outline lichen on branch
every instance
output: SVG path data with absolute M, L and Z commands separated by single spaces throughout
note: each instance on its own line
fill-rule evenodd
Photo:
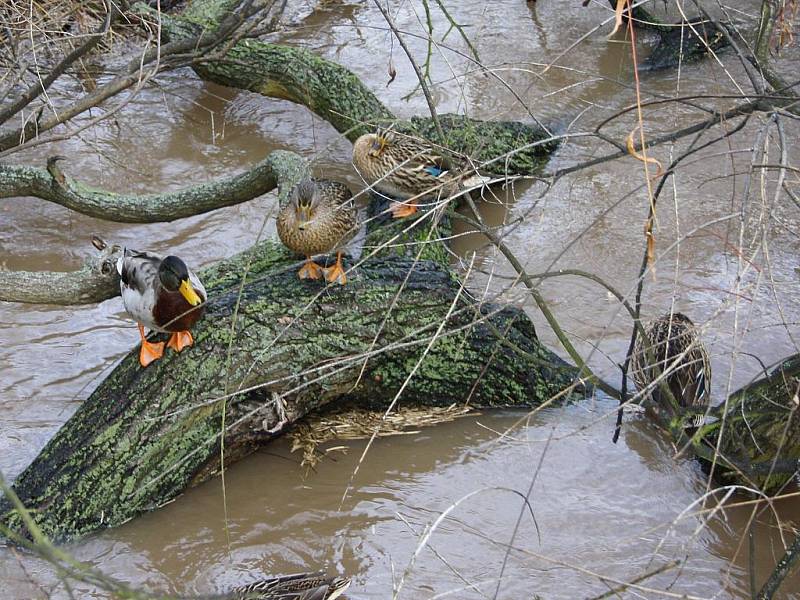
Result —
M 60 205 L 85 215 L 114 222 L 137 223 L 168 222 L 238 204 L 269 192 L 281 183 L 291 185 L 307 168 L 302 158 L 291 152 L 275 151 L 243 173 L 188 187 L 176 191 L 140 195 L 117 193 L 92 187 L 62 172 L 60 156 L 48 160 L 47 168 L 0 163 L 0 199 L 24 196 L 34 196 Z
M 207 55 L 194 63 L 193 68 L 202 79 L 303 105 L 329 123 L 352 142 L 361 135 L 374 131 L 376 126 L 394 123 L 396 128 L 421 135 L 454 151 L 469 155 L 478 165 L 492 161 L 489 171 L 500 174 L 533 175 L 542 169 L 548 157 L 560 143 L 539 125 L 513 121 L 488 122 L 456 115 L 438 115 L 447 139 L 439 140 L 432 119 L 425 117 L 415 117 L 408 121 L 397 118 L 353 72 L 304 48 L 269 43 L 253 39 L 245 39 L 230 47 L 221 55 Z M 169 41 L 195 37 L 206 28 L 211 27 L 237 3 L 229 0 L 207 0 L 193 3 L 181 16 L 161 15 L 162 33 Z M 135 8 L 143 14 L 152 14 L 152 9 L 138 3 Z

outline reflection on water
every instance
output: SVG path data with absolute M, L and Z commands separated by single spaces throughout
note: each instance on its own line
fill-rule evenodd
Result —
M 165 593 L 211 593 L 270 574 L 322 567 L 355 576 L 354 598 L 387 598 L 404 573 L 428 523 L 471 493 L 436 529 L 403 584 L 402 598 L 429 598 L 450 590 L 452 598 L 493 597 L 502 570 L 498 599 L 590 597 L 678 558 L 682 565 L 641 582 L 640 597 L 661 597 L 654 591 L 722 598 L 749 596 L 748 546 L 741 541 L 755 510 L 751 504 L 717 513 L 702 527 L 712 504 L 695 503 L 706 491 L 706 481 L 695 462 L 674 458 L 674 448 L 642 419 L 631 417 L 617 446 L 610 443 L 615 405 L 602 397 L 570 408 L 544 410 L 528 420 L 520 413 L 482 414 L 406 436 L 377 440 L 340 506 L 364 443 L 352 442 L 304 479 L 296 458 L 281 440 L 232 468 L 226 477 L 227 519 L 219 480 L 208 482 L 158 511 L 69 547 L 71 553 L 126 581 Z M 771 207 L 779 226 L 769 232 L 769 264 L 758 253 L 739 284 L 738 219 L 742 182 L 730 175 L 742 172 L 749 157 L 750 131 L 735 139 L 734 159 L 711 151 L 689 162 L 662 197 L 657 228 L 657 279 L 648 278 L 644 300 L 647 316 L 664 311 L 671 301 L 705 327 L 714 366 L 714 397 L 718 399 L 759 373 L 759 363 L 743 354 L 733 361 L 731 351 L 750 353 L 768 363 L 796 351 L 800 297 L 796 272 L 800 218 L 790 206 Z M 114 124 L 105 123 L 86 136 L 20 158 L 40 165 L 48 154 L 68 155 L 64 170 L 95 186 L 141 193 L 177 188 L 239 171 L 280 147 L 306 155 L 319 173 L 359 185 L 349 163 L 351 147 L 329 125 L 297 106 L 200 82 L 188 71 L 162 76 L 160 89 L 141 92 Z M 439 109 L 487 119 L 538 117 L 563 128 L 578 112 L 591 108 L 572 129 L 582 131 L 633 101 L 628 46 L 597 33 L 561 58 L 561 53 L 610 13 L 598 8 L 552 2 L 467 2 L 451 7 L 497 78 L 477 70 L 462 55 L 435 56 L 430 70 Z M 137 338 L 117 298 L 96 306 L 66 308 L 0 305 L 0 468 L 9 478 L 18 474 Z M 627 295 L 635 288 L 647 205 L 640 164 L 626 158 L 558 179 L 548 191 L 543 183 L 522 182 L 482 206 L 490 225 L 510 224 L 506 239 L 531 272 L 573 267 L 596 273 Z M 261 236 L 274 236 L 273 194 L 247 203 L 169 224 L 125 225 L 101 222 L 33 198 L 0 204 L 0 264 L 12 269 L 72 269 L 91 251 L 91 234 L 134 247 L 174 251 L 199 268 L 246 248 Z M 415 87 L 413 70 L 391 41 L 374 5 L 356 1 L 298 9 L 291 27 L 276 38 L 312 49 L 351 68 L 399 115 L 425 114 L 425 101 Z M 585 280 L 561 277 L 544 282 L 542 292 L 591 364 L 612 381 L 626 347 L 629 323 L 616 301 Z M 764 580 L 800 518 L 795 497 L 756 512 L 754 530 L 756 579 Z M 556 349 L 555 340 L 520 286 L 509 288 L 515 273 L 487 247 L 482 247 L 469 284 L 472 290 L 526 306 L 544 340 Z M 0 579 L 13 597 L 67 597 L 45 564 L 0 547 Z M 643 77 L 648 93 L 730 92 L 730 82 L 710 60 L 675 72 Z M 648 136 L 699 119 L 692 109 L 672 104 L 647 112 Z M 580 138 L 553 157 L 551 171 L 608 150 Z M 422 32 L 420 5 L 402 4 L 396 17 L 402 30 Z M 757 241 L 762 207 L 753 200 L 743 238 Z M 452 246 L 463 256 L 485 243 L 474 234 L 458 238 Z M 525 493 L 536 475 L 531 499 L 535 524 L 513 490 Z M 624 141 L 632 121 L 610 125 L 608 135 Z M 417 57 L 425 55 L 425 39 L 408 38 Z M 399 73 L 386 87 L 390 51 Z M 467 49 L 452 31 L 442 45 Z M 103 598 L 100 592 L 78 587 L 77 597 Z M 446 21 L 433 10 L 436 31 L 446 31 Z M 787 135 L 798 137 L 797 123 L 786 123 Z M 654 151 L 661 162 L 670 160 L 667 148 Z M 799 574 L 784 589 L 800 590 Z M 544 78 L 537 73 L 558 58 Z M 498 434 L 521 421 L 507 438 Z

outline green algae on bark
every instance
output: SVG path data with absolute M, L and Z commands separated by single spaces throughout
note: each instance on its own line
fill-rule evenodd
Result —
M 439 120 L 447 139 L 439 140 L 433 120 L 428 117 L 414 117 L 408 121 L 399 119 L 348 69 L 300 47 L 269 43 L 253 39 L 244 39 L 228 49 L 223 57 L 213 57 L 197 61 L 193 68 L 202 79 L 230 87 L 243 89 L 303 105 L 325 120 L 351 141 L 355 141 L 360 135 L 374 131 L 376 126 L 393 123 L 397 129 L 425 137 L 436 143 L 442 143 L 455 152 L 466 154 L 479 163 L 490 161 L 486 171 L 494 174 L 531 175 L 540 172 L 549 156 L 561 143 L 539 125 L 513 121 L 488 122 L 456 115 L 440 115 Z M 193 2 L 181 16 L 161 15 L 162 33 L 170 41 L 188 39 L 206 33 L 210 34 L 236 3 L 229 0 L 205 0 Z M 140 4 L 135 7 L 143 14 L 152 13 L 152 9 Z
M 286 417 L 290 423 L 338 398 L 357 398 L 370 405 L 390 402 L 415 364 L 422 365 L 404 392 L 403 401 L 434 405 L 468 402 L 476 406 L 534 406 L 570 388 L 575 371 L 538 344 L 526 316 L 517 310 L 459 300 L 435 342 L 429 342 L 455 301 L 460 286 L 449 270 L 433 262 L 394 258 L 373 260 L 358 269 L 346 286 L 326 289 L 319 282 L 298 280 L 295 261 L 273 242 L 266 242 L 253 251 L 260 257 L 240 256 L 203 274 L 210 281 L 208 311 L 194 331 L 195 345 L 180 354 L 170 353 L 144 370 L 139 366 L 135 352 L 131 352 L 78 410 L 15 483 L 14 489 L 44 532 L 54 539 L 74 538 L 105 527 L 119 525 L 176 497 L 187 487 L 210 476 L 218 459 L 224 409 L 226 454 L 239 459 L 282 430 L 271 431 L 279 423 L 276 399 L 283 395 Z M 249 261 L 251 276 L 239 293 L 239 282 L 228 279 L 231 272 L 242 272 Z M 13 512 L 4 515 L 5 524 L 20 532 L 22 524 Z M 507 333 L 509 344 L 495 336 L 486 321 Z M 402 284 L 403 290 L 388 319 L 387 306 Z M 540 360 L 551 366 L 542 370 Z
M 726 484 L 736 484 L 773 494 L 779 491 L 800 474 L 800 371 L 800 355 L 795 355 L 784 360 L 767 375 L 735 392 L 730 396 L 718 421 L 704 427 L 702 432 L 707 439 L 706 447 L 715 445 L 721 432 L 719 443 L 719 458 L 716 462 L 715 471 L 717 479 Z

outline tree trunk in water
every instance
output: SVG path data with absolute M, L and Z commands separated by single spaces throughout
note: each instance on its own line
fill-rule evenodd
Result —
M 56 539 L 73 538 L 104 527 L 117 525 L 173 499 L 188 486 L 208 478 L 218 463 L 223 429 L 226 462 L 239 459 L 307 413 L 340 398 L 373 404 L 385 404 L 393 399 L 412 371 L 417 370 L 403 390 L 402 402 L 437 405 L 467 403 L 478 406 L 533 406 L 569 388 L 575 371 L 539 345 L 528 319 L 520 310 L 478 304 L 469 299 L 448 269 L 431 260 L 414 261 L 403 258 L 375 258 L 356 271 L 347 285 L 326 289 L 320 282 L 297 279 L 298 262 L 276 243 L 268 242 L 202 273 L 209 291 L 208 311 L 194 331 L 195 345 L 178 355 L 172 352 L 143 370 L 133 350 L 80 408 L 15 483 L 15 490 L 44 532 Z M 12 514 L 5 523 L 19 531 L 19 518 Z M 280 402 L 285 402 L 286 424 L 279 424 Z M 244 287 L 239 282 L 249 263 L 250 269 Z M 397 296 L 396 304 L 387 318 L 387 308 Z
M 800 466 L 800 370 L 800 355 L 794 355 L 781 363 L 766 376 L 744 387 L 730 396 L 723 419 L 704 428 L 708 438 L 706 445 L 713 445 L 720 434 L 719 457 L 714 466 L 716 478 L 725 484 L 735 484 L 757 489 L 771 494 L 778 493 L 797 476 Z M 708 463 L 711 457 L 705 456 L 704 461 Z

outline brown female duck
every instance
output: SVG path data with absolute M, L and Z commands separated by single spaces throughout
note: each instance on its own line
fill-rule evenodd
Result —
M 654 401 L 660 402 L 660 387 L 654 382 L 662 375 L 674 398 L 685 408 L 700 408 L 709 404 L 709 392 L 711 369 L 708 355 L 699 337 L 696 325 L 686 316 L 677 312 L 657 318 L 644 329 L 648 339 L 637 338 L 631 358 L 631 374 L 639 390 L 643 392 L 647 390 Z M 651 347 L 654 364 L 647 358 L 647 344 Z
M 464 187 L 471 187 L 486 181 L 483 177 L 474 174 L 470 176 L 456 169 L 448 156 L 423 139 L 406 135 L 390 130 L 378 130 L 375 134 L 364 134 L 356 140 L 353 149 L 353 164 L 366 183 L 379 192 L 407 201 L 393 203 L 391 209 L 395 219 L 417 213 L 417 202 L 425 196 L 446 198 Z
M 303 573 L 267 579 L 239 588 L 234 592 L 233 599 L 238 600 L 332 600 L 340 597 L 350 585 L 350 579 L 342 577 L 328 577 L 322 572 L 317 573 Z
M 322 179 L 304 179 L 290 191 L 288 202 L 277 216 L 277 231 L 282 242 L 290 249 L 299 254 L 305 255 L 307 260 L 298 273 L 299 278 L 319 279 L 323 273 L 328 282 L 346 283 L 347 279 L 342 264 L 342 249 L 356 233 L 358 228 L 357 208 L 350 191 L 345 185 L 334 181 Z M 333 267 L 323 269 L 312 260 L 313 255 L 326 253 L 337 250 L 337 261 Z

